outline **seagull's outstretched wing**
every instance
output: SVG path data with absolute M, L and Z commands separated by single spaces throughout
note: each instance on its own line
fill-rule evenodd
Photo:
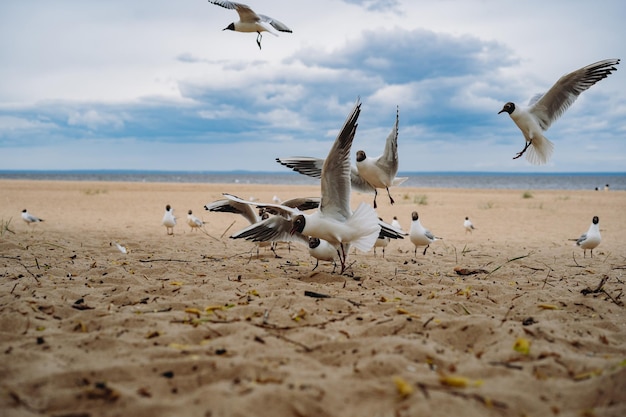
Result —
M 252 206 L 243 200 L 237 201 L 229 199 L 220 199 L 204 206 L 206 210 L 214 212 L 226 212 L 240 214 L 245 218 L 252 224 L 256 223 L 260 220 L 254 210 Z
M 386 140 L 385 148 L 383 153 L 376 162 L 376 164 L 383 172 L 390 173 L 390 177 L 395 177 L 398 170 L 398 157 L 397 142 L 398 136 L 399 114 L 399 108 L 397 108 L 396 120 L 394 125 Z
M 292 33 L 291 29 L 281 22 L 271 17 L 264 15 L 259 14 L 259 16 L 262 22 L 266 22 L 272 26 L 275 29 L 279 31 L 284 32 Z
M 584 67 L 563 76 L 539 99 L 533 98 L 534 104 L 530 107 L 529 112 L 537 118 L 540 125 L 543 130 L 547 130 L 553 122 L 559 118 L 574 102 L 581 93 L 609 75 L 616 70 L 615 65 L 619 65 L 620 59 L 607 59 Z
M 358 126 L 357 121 L 360 114 L 361 106 L 360 100 L 357 100 L 340 131 L 324 162 L 322 169 L 321 182 L 321 190 L 322 198 L 320 207 L 320 211 L 326 216 L 332 217 L 338 220 L 345 221 L 353 214 L 350 205 L 351 185 L 350 170 L 351 172 L 350 155 L 352 143 Z
M 294 156 L 295 157 L 281 158 L 276 158 L 276 161 L 282 165 L 292 169 L 294 171 L 313 178 L 321 178 L 321 172 L 325 159 L 321 158 Z M 351 184 L 353 190 L 365 193 L 374 193 L 375 189 L 360 176 L 356 167 L 352 164 L 350 172 Z

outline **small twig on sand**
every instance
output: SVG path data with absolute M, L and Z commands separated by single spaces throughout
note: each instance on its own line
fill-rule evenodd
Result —
M 221 238 L 225 237 L 224 236 L 228 231 L 235 223 L 237 221 L 233 221 L 224 231 L 220 237 Z
M 530 256 L 530 254 L 526 255 L 525 255 L 517 257 L 507 260 L 504 264 L 500 265 L 491 271 L 486 277 L 486 278 L 507 264 L 514 261 L 525 258 Z

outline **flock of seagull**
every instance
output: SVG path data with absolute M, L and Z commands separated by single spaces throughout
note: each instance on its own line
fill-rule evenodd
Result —
M 395 203 L 388 188 L 399 185 L 408 178 L 396 176 L 398 171 L 398 152 L 397 147 L 399 112 L 398 108 L 394 126 L 387 138 L 383 154 L 376 158 L 370 157 L 361 149 L 356 154 L 356 167 L 350 164 L 350 153 L 362 105 L 357 99 L 326 158 L 300 157 L 276 158 L 277 162 L 299 173 L 321 179 L 321 198 L 298 198 L 284 202 L 262 203 L 245 200 L 224 192 L 224 198 L 206 205 L 205 209 L 212 212 L 239 213 L 249 221 L 250 225 L 230 237 L 234 239 L 244 239 L 255 242 L 260 246 L 273 246 L 275 242 L 299 242 L 308 246 L 310 254 L 318 260 L 340 262 L 342 275 L 348 266 L 348 253 L 352 247 L 364 252 L 380 247 L 384 249 L 390 239 L 402 239 L 407 235 L 416 248 L 424 246 L 424 255 L 430 244 L 439 239 L 421 224 L 418 213 L 413 211 L 410 232 L 406 233 L 395 219 L 390 225 L 384 222 L 376 215 L 378 189 L 386 190 L 391 204 Z M 544 132 L 571 106 L 580 94 L 615 71 L 621 59 L 607 59 L 586 66 L 563 76 L 544 94 L 536 95 L 525 109 L 512 102 L 507 102 L 498 113 L 507 113 L 521 131 L 525 139 L 525 147 L 513 157 L 518 158 L 525 154 L 528 161 L 534 164 L 545 164 L 553 153 L 554 144 L 544 136 Z M 248 5 L 222 0 L 207 0 L 211 3 L 237 12 L 240 18 L 223 29 L 239 32 L 257 33 L 256 43 L 261 49 L 262 31 L 277 35 L 277 31 L 292 33 L 291 29 L 276 19 L 254 12 Z M 594 215 L 590 229 L 575 241 L 584 251 L 584 256 L 600 244 L 599 218 Z M 350 205 L 351 190 L 374 194 L 373 207 L 362 202 L 353 212 Z M 171 207 L 167 204 L 162 223 L 169 234 L 173 234 L 176 218 Z M 189 210 L 186 221 L 193 231 L 201 228 L 204 223 Z M 44 221 L 23 209 L 22 218 L 28 225 Z M 476 229 L 466 216 L 464 223 L 466 234 Z

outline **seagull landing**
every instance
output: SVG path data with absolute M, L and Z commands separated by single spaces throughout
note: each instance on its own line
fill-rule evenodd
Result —
M 536 165 L 545 164 L 549 159 L 552 153 L 554 145 L 543 134 L 574 102 L 581 93 L 608 76 L 616 70 L 615 65 L 619 65 L 620 59 L 607 59 L 584 67 L 563 76 L 544 95 L 538 94 L 531 100 L 527 109 L 518 108 L 513 102 L 507 102 L 499 113 L 507 112 L 525 136 L 526 146 L 512 159 L 518 159 L 528 150 L 526 157 L 529 162 Z
M 250 7 L 244 4 L 222 0 L 209 0 L 210 3 L 229 9 L 234 10 L 238 13 L 240 20 L 230 24 L 222 30 L 230 30 L 240 32 L 257 32 L 257 37 L 256 41 L 260 50 L 262 36 L 261 32 L 266 31 L 278 37 L 277 31 L 292 33 L 291 29 L 277 20 L 265 15 L 255 13 Z

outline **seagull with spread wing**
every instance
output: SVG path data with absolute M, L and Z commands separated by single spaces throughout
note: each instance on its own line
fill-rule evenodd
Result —
M 570 107 L 581 93 L 608 76 L 616 70 L 615 65 L 619 65 L 620 59 L 607 59 L 586 66 L 563 76 L 544 94 L 537 95 L 531 99 L 528 108 L 524 109 L 517 106 L 512 102 L 507 102 L 498 114 L 506 112 L 520 129 L 525 137 L 526 145 L 513 159 L 519 158 L 527 151 L 526 157 L 529 162 L 536 165 L 545 164 L 549 159 L 553 151 L 554 144 L 542 134 Z
M 207 0 L 213 4 L 218 5 L 227 9 L 235 10 L 238 14 L 240 20 L 229 24 L 224 30 L 229 30 L 248 33 L 257 33 L 257 44 L 261 50 L 261 46 L 262 32 L 266 31 L 278 37 L 277 31 L 292 33 L 292 30 L 284 24 L 277 20 L 265 15 L 255 13 L 250 7 L 244 4 L 222 0 Z

